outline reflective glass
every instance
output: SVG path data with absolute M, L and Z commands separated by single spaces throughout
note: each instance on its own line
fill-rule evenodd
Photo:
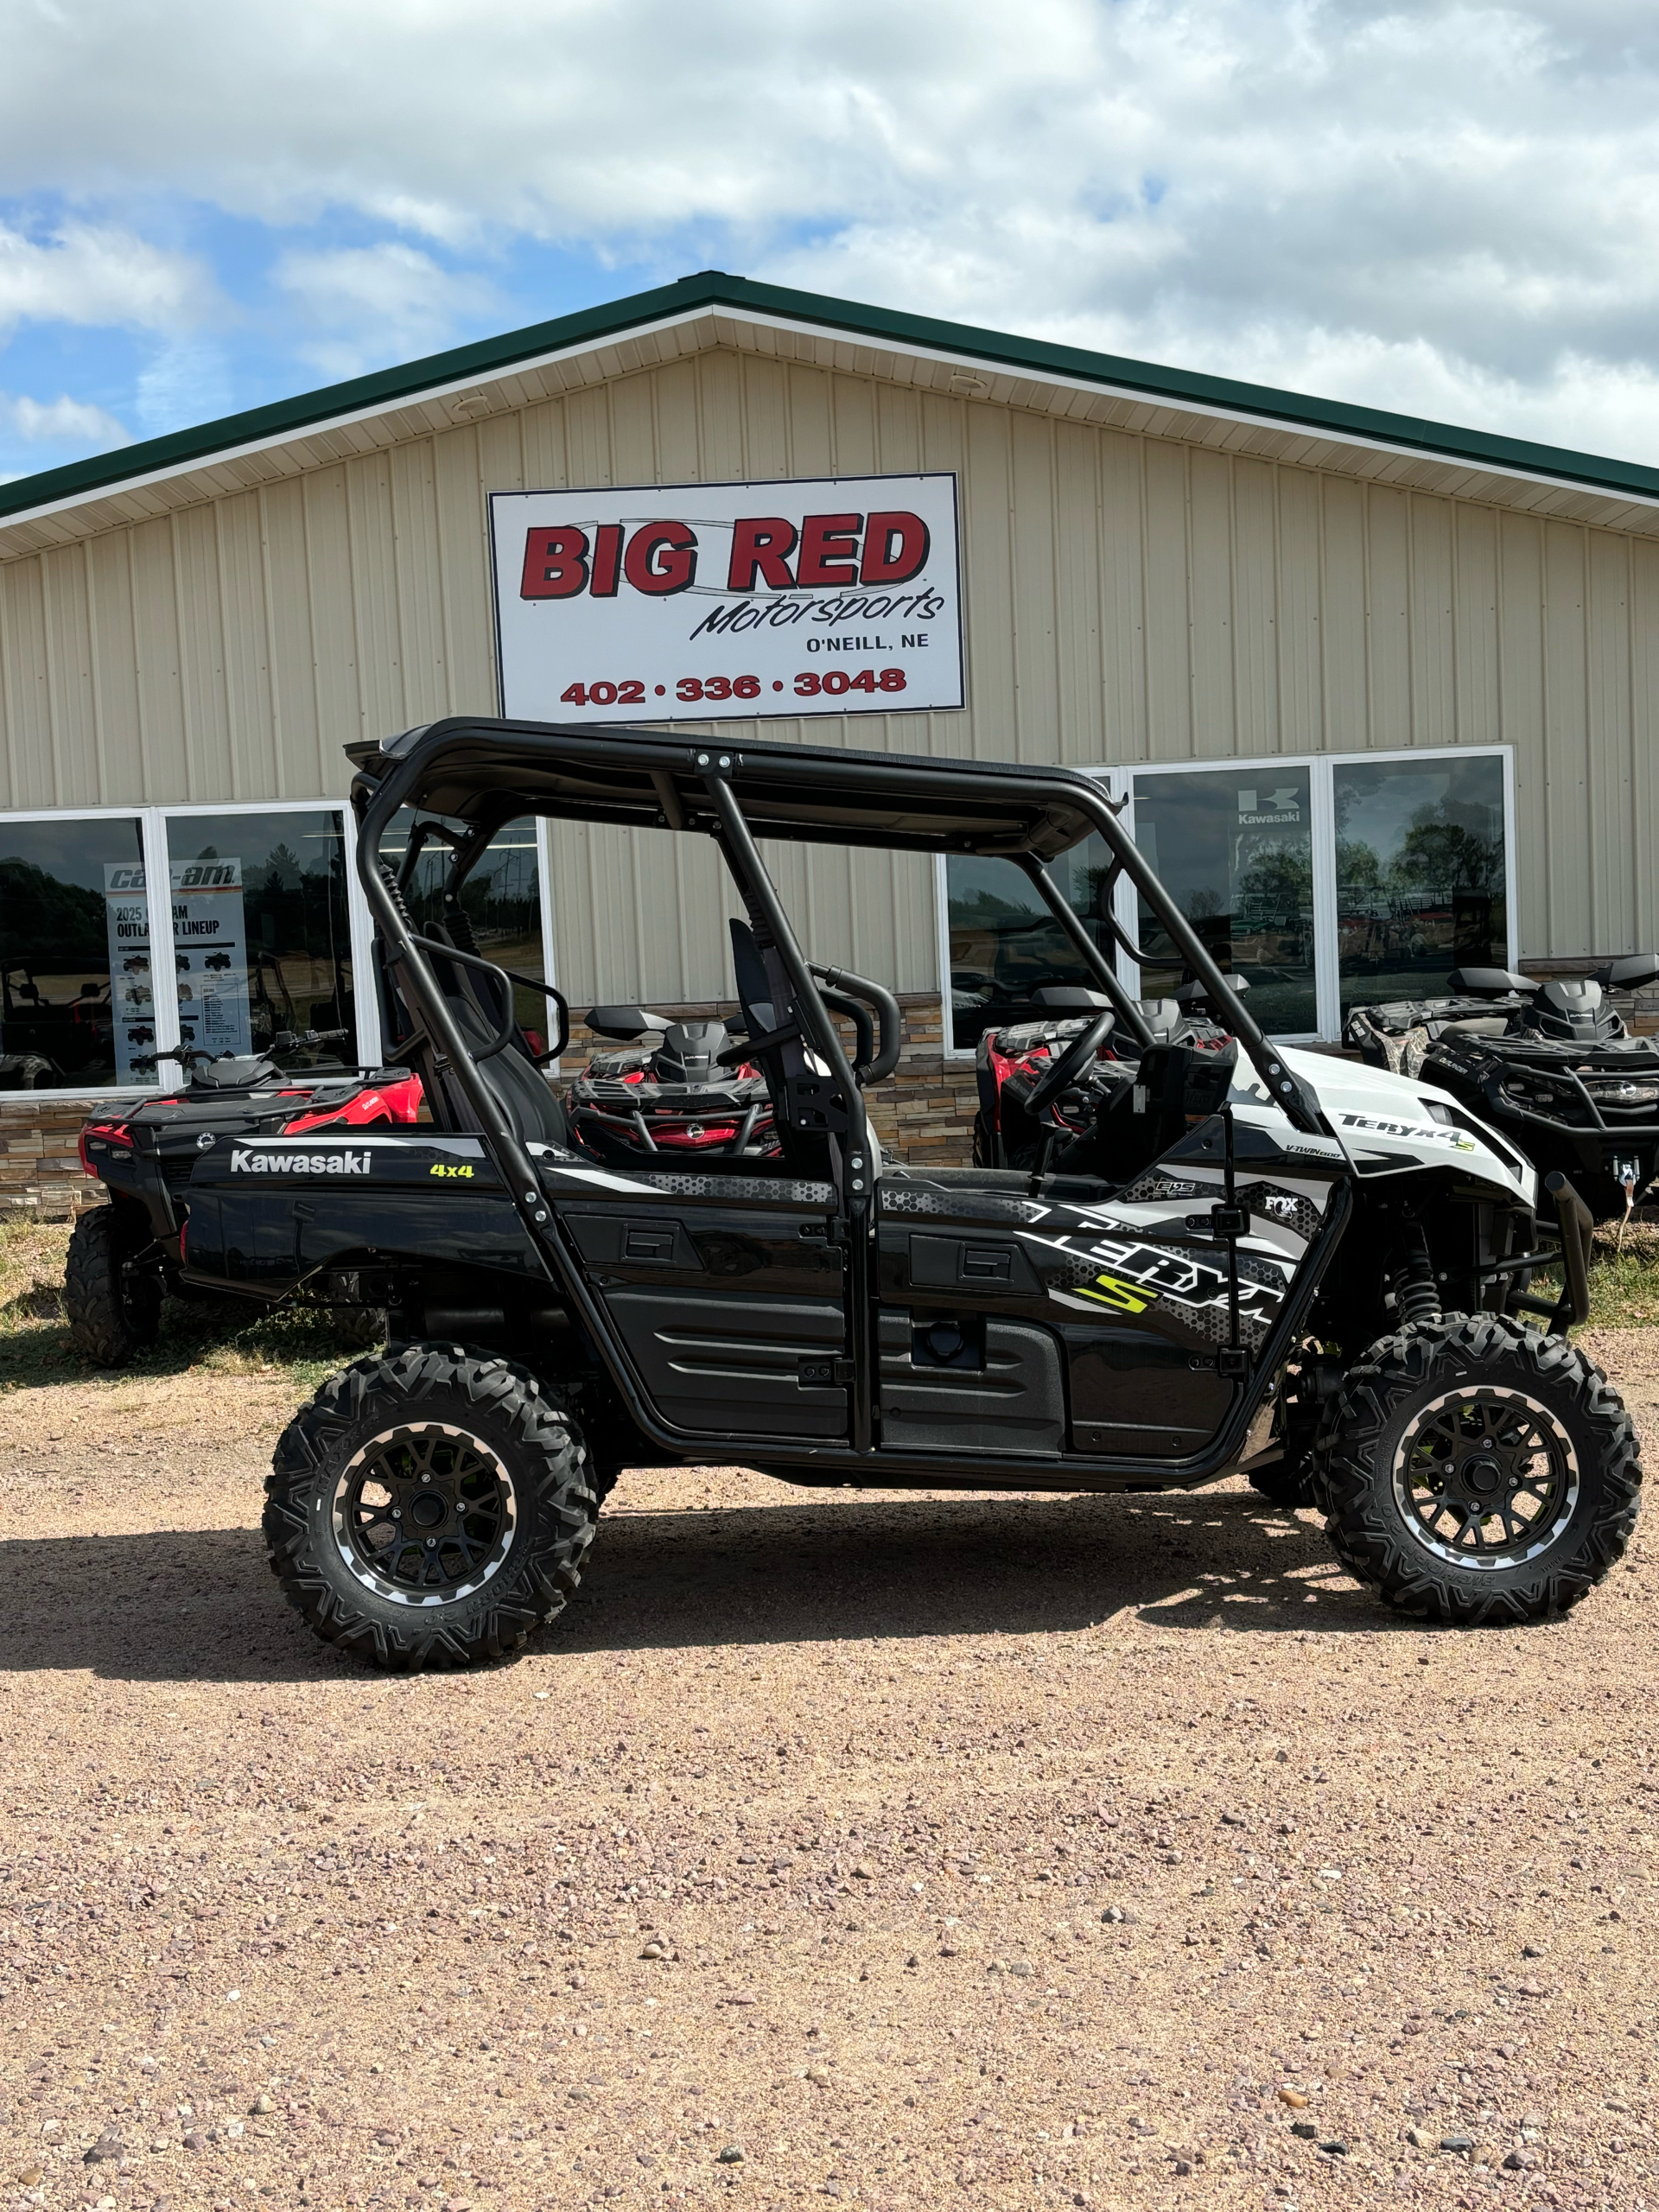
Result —
M 1135 842 L 1224 971 L 1242 974 L 1251 986 L 1247 1005 L 1263 1030 L 1273 1035 L 1311 1034 L 1317 1029 L 1309 769 L 1271 763 L 1178 774 L 1137 773 L 1135 779 Z M 1171 996 L 1187 976 L 1167 932 L 1141 904 L 1140 920 L 1142 996 Z
M 1333 770 L 1341 1003 L 1344 1017 L 1351 1005 L 1442 994 L 1456 965 L 1508 965 L 1503 765 L 1500 757 L 1453 757 L 1431 753 L 1407 760 L 1338 765 Z
M 538 849 L 534 819 L 524 817 L 499 829 L 462 887 L 461 903 L 474 943 L 461 944 L 511 971 L 538 978 L 546 976 L 542 925 Z M 423 931 L 445 920 L 442 888 L 454 855 L 442 839 L 431 838 L 422 846 L 405 894 L 416 923 Z M 556 1030 L 556 1018 L 542 994 L 516 984 L 514 996 L 516 1019 L 537 1053 L 543 1050 Z M 424 821 L 454 830 L 462 826 L 423 815 L 392 823 L 382 842 L 382 856 L 395 869 L 401 868 L 412 825 Z
M 181 1044 L 208 1053 L 270 1052 L 278 1036 L 345 1030 L 344 1038 L 320 1046 L 283 1047 L 275 1056 L 292 1068 L 353 1064 L 358 1058 L 351 950 L 345 885 L 346 855 L 340 816 L 334 809 L 302 812 L 239 812 L 169 817 L 167 825 Z
M 105 1087 L 124 1080 L 141 1086 L 154 1081 L 151 1070 L 133 1071 L 132 1058 L 154 1049 L 141 828 L 135 817 L 79 821 L 53 819 L 0 824 L 0 958 L 4 979 L 0 1001 L 0 1090 Z
M 982 1031 L 1032 1017 L 1032 994 L 1046 983 L 1081 984 L 1098 988 L 1098 981 L 1049 912 L 1031 881 L 1012 860 L 952 855 L 946 863 L 950 977 L 951 1041 L 957 1050 L 973 1050 Z M 1113 944 L 1099 913 L 1107 864 L 1103 841 L 1093 836 L 1052 864 L 1051 875 L 1110 960 Z

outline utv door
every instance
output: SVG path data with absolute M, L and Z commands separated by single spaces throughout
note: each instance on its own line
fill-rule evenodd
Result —
M 555 1216 L 578 1264 L 621 1338 L 643 1388 L 659 1419 L 684 1432 L 806 1440 L 846 1440 L 851 1400 L 845 1246 L 830 1183 L 711 1173 L 602 1174 L 576 1171 L 561 1178 Z
M 1099 1175 L 1046 1176 L 1037 1194 L 1018 1171 L 954 1170 L 924 1179 L 883 1179 L 880 1197 L 879 1331 L 883 1446 L 975 1452 L 1176 1459 L 1200 1453 L 1220 1429 L 1246 1376 L 1248 1347 L 1263 1338 L 1294 1265 L 1241 1255 L 1215 1217 L 1227 1188 L 1225 1101 L 1235 1055 L 1175 1046 L 1150 1051 L 1099 1129 Z

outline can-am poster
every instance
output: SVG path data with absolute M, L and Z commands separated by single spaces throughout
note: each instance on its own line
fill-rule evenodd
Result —
M 955 709 L 964 705 L 956 475 L 938 474 L 493 494 L 489 503 L 502 711 L 508 718 L 549 721 L 652 721 Z

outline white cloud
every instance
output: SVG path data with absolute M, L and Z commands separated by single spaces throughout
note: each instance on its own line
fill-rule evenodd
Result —
M 369 248 L 287 251 L 279 257 L 272 278 L 302 327 L 293 350 L 332 378 L 345 378 L 373 366 L 414 358 L 445 345 L 462 318 L 486 314 L 494 303 L 493 288 L 476 276 L 447 271 L 425 253 L 404 243 L 388 242 Z
M 58 442 L 73 445 L 78 451 L 102 451 L 132 442 L 131 435 L 117 417 L 99 406 L 65 396 L 44 404 L 26 396 L 0 392 L 0 438 L 15 438 L 30 444 Z
M 1639 0 L 775 0 L 763 11 L 747 0 L 402 0 L 82 1 L 73 10 L 10 0 L 0 112 L 0 190 L 181 193 L 270 223 L 308 222 L 331 208 L 486 256 L 516 234 L 625 257 L 690 236 L 725 242 L 698 255 L 821 289 L 1659 460 L 1659 12 Z M 416 249 L 365 248 L 280 265 L 309 357 L 330 372 L 433 345 L 480 297 Z
M 43 242 L 0 222 L 0 335 L 19 321 L 64 321 L 81 325 L 115 325 L 153 330 L 184 327 L 209 311 L 216 292 L 211 277 L 194 258 L 158 248 L 126 230 L 80 224 L 67 224 Z

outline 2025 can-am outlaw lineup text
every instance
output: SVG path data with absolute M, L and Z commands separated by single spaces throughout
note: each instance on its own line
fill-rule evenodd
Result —
M 1075 1492 L 1204 1484 L 1248 1461 L 1258 1483 L 1317 1500 L 1343 1564 L 1413 1614 L 1456 1623 L 1535 1618 L 1571 1605 L 1605 1573 L 1630 1535 L 1641 1479 L 1636 1436 L 1617 1393 L 1565 1332 L 1585 1313 L 1588 1217 L 1564 1179 L 1541 1210 L 1535 1174 L 1503 1139 L 1433 1086 L 1269 1043 L 1088 777 L 1067 772 L 605 729 L 454 719 L 353 750 L 358 865 L 408 1027 L 397 1047 L 423 1084 L 430 1126 L 215 1138 L 190 1169 L 186 1277 L 276 1300 L 345 1268 L 391 1313 L 392 1342 L 326 1382 L 277 1446 L 264 1518 L 271 1563 L 288 1596 L 319 1636 L 385 1665 L 461 1662 L 506 1652 L 559 1612 L 577 1581 L 603 1497 L 622 1465 L 744 1463 L 790 1483 Z M 448 887 L 454 895 L 501 824 L 531 812 L 713 840 L 747 911 L 736 962 L 746 1037 L 729 1051 L 765 1074 L 778 1149 L 604 1166 L 573 1146 L 563 1103 L 515 1031 L 506 979 L 478 954 L 419 930 L 377 855 L 401 809 L 459 823 Z M 1024 871 L 1109 1001 L 1136 1078 L 1098 1091 L 1092 1129 L 1068 1142 L 1065 1173 L 985 1166 L 917 1172 L 882 1157 L 830 1004 L 757 848 L 757 837 L 1007 858 Z M 1229 1033 L 1223 1047 L 1157 1039 L 1045 867 L 1093 833 L 1158 918 Z M 1533 1287 L 1552 1263 L 1563 1277 L 1553 1299 Z

